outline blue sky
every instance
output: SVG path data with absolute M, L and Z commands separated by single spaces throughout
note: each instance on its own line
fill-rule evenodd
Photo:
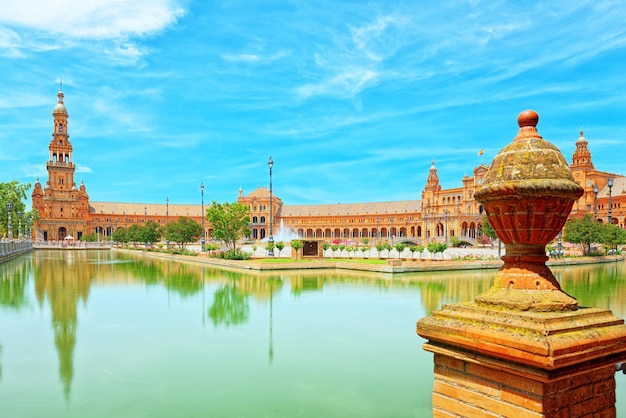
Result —
M 92 201 L 149 202 L 199 203 L 201 181 L 205 185 L 204 201 L 235 202 L 240 186 L 245 193 L 269 184 L 268 157 L 274 157 L 273 189 L 286 204 L 304 204 L 419 199 L 433 158 L 444 188 L 456 187 L 483 160 L 486 164 L 517 134 L 517 114 L 529 108 L 540 113 L 539 134 L 559 147 L 569 162 L 581 128 L 585 130 L 597 169 L 623 174 L 626 140 L 626 3 L 615 1 L 373 1 L 137 0 L 3 0 L 0 10 L 0 181 L 48 179 L 45 167 L 52 130 L 52 112 L 62 77 L 78 185 L 83 180 Z

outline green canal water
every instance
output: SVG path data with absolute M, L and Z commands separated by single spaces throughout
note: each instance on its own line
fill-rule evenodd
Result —
M 250 274 L 104 251 L 37 251 L 0 265 L 0 418 L 55 417 L 327 417 L 431 417 L 432 355 L 422 350 L 423 340 L 415 334 L 415 321 L 447 303 L 469 300 L 489 287 L 496 271 L 476 271 L 396 275 L 336 272 L 282 272 L 278 274 Z M 581 305 L 609 308 L 618 316 L 626 318 L 626 280 L 623 262 L 602 265 L 552 268 L 565 290 L 578 298 Z M 617 379 L 618 416 L 626 416 L 626 376 L 619 372 Z

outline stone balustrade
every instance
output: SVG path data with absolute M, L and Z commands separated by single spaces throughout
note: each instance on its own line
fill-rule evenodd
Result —
M 94 242 L 76 241 L 33 241 L 33 248 L 38 249 L 107 249 L 112 248 L 113 244 L 111 241 L 100 241 Z
M 32 242 L 28 240 L 0 240 L 0 262 L 10 259 L 27 252 L 31 251 L 33 247 Z

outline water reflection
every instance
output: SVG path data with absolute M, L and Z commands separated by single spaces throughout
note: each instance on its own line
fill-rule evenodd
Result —
M 414 362 L 420 343 L 414 333 L 414 321 L 448 303 L 471 300 L 491 286 L 496 271 L 433 272 L 416 274 L 386 275 L 365 272 L 295 271 L 276 273 L 252 273 L 220 270 L 206 266 L 107 251 L 53 251 L 33 253 L 0 265 L 0 309 L 11 313 L 28 312 L 29 298 L 36 299 L 41 310 L 46 311 L 49 304 L 54 342 L 58 359 L 58 371 L 65 399 L 69 403 L 73 383 L 81 390 L 93 383 L 80 379 L 89 373 L 89 362 L 80 356 L 74 370 L 75 353 L 95 351 L 94 339 L 102 335 L 102 323 L 87 315 L 87 306 L 113 302 L 118 308 L 116 297 L 138 293 L 116 285 L 145 286 L 149 302 L 135 296 L 132 303 L 119 303 L 120 309 L 133 309 L 138 302 L 137 310 L 149 307 L 151 315 L 161 313 L 155 305 L 170 304 L 179 311 L 189 308 L 195 310 L 191 318 L 174 316 L 175 309 L 164 308 L 161 319 L 151 316 L 148 322 L 138 322 L 139 329 L 153 332 L 154 346 L 162 339 L 183 339 L 168 348 L 188 353 L 198 347 L 197 367 L 207 367 L 207 376 L 216 366 L 205 358 L 217 358 L 234 368 L 245 362 L 247 368 L 252 365 L 255 352 L 231 353 L 234 349 L 260 343 L 265 367 L 269 362 L 277 381 L 291 382 L 295 378 L 285 370 L 303 368 L 309 372 L 344 380 L 340 382 L 357 386 L 371 381 L 350 378 L 348 374 L 364 373 L 373 382 L 393 381 L 406 378 L 392 374 L 390 363 L 396 361 L 405 373 L 409 358 Z M 623 262 L 606 265 L 552 268 L 565 291 L 579 299 L 581 305 L 609 308 L 619 317 L 626 315 L 626 288 L 623 275 Z M 9 338 L 0 349 L 5 368 L 0 368 L 0 381 L 9 387 L 10 366 L 16 365 Z M 409 357 L 389 355 L 379 370 L 371 365 L 382 362 L 376 355 L 389 349 L 414 350 Z M 151 352 L 147 357 L 156 356 L 161 371 L 177 362 L 168 357 L 160 358 Z M 155 325 L 159 320 L 171 319 L 184 333 Z M 265 374 L 239 375 L 237 371 L 232 379 L 250 380 L 272 378 Z M 116 358 L 118 369 L 114 372 L 127 379 L 129 365 Z M 388 313 L 400 304 L 414 313 L 394 317 Z M 304 357 L 330 353 L 309 369 Z M 389 387 L 387 397 L 398 396 L 397 388 Z M 220 340 L 236 336 L 231 347 Z M 406 346 L 406 341 L 398 338 L 398 334 L 415 344 L 415 348 Z M 257 339 L 247 339 L 259 329 L 261 334 Z M 300 384 L 317 388 L 305 378 Z M 424 376 L 430 377 L 432 367 L 429 363 Z M 277 356 L 275 341 L 283 348 Z M 205 321 L 210 321 L 214 327 L 202 327 Z M 430 390 L 426 388 L 422 392 L 427 400 Z M 101 294 L 110 295 L 102 301 L 97 298 Z M 292 389 L 288 386 L 280 386 L 283 392 Z M 154 367 L 141 369 L 145 374 Z M 332 335 L 323 333 L 332 328 Z M 351 354 L 344 357 L 342 349 Z M 317 333 L 312 340 L 304 339 Z M 354 355 L 357 346 L 360 356 Z
M 19 310 L 28 305 L 28 302 L 25 290 L 28 278 L 32 271 L 32 264 L 30 260 L 26 261 L 21 259 L 13 259 L 1 264 L 0 265 L 0 307 L 15 310 Z
M 230 326 L 242 324 L 248 320 L 249 311 L 248 296 L 237 288 L 233 282 L 232 284 L 223 285 L 216 290 L 214 294 L 214 302 L 208 312 L 209 317 L 212 319 L 215 326 L 220 325 Z
M 88 299 L 91 282 L 96 270 L 103 268 L 102 265 L 85 263 L 87 251 L 62 251 L 56 254 L 40 253 L 34 252 L 33 257 L 34 261 L 35 291 L 40 307 L 42 307 L 46 298 L 52 311 L 52 326 L 54 333 L 54 340 L 59 360 L 59 372 L 66 399 L 69 403 L 72 379 L 74 374 L 73 355 L 76 343 L 77 317 L 77 306 L 80 299 L 86 305 Z
M 623 319 L 626 315 L 626 286 L 624 286 L 624 262 L 612 263 L 580 266 L 574 267 L 553 267 L 552 270 L 555 276 L 560 283 L 564 291 L 573 296 L 578 300 L 580 306 L 589 306 L 609 309 L 617 316 Z

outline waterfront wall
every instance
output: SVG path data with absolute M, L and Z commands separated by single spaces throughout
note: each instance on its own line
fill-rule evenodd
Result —
M 56 250 L 67 249 L 71 250 L 73 249 L 77 250 L 92 249 L 110 249 L 113 245 L 111 241 L 88 242 L 80 241 L 75 242 L 73 241 L 34 241 L 32 244 L 34 249 L 47 249 L 51 250 L 58 249 Z
M 15 257 L 28 252 L 32 250 L 33 246 L 31 241 L 25 240 L 2 240 L 0 243 L 0 263 L 11 259 Z

